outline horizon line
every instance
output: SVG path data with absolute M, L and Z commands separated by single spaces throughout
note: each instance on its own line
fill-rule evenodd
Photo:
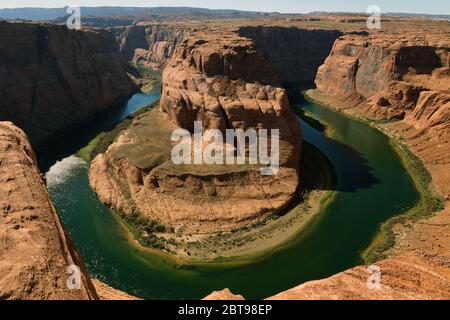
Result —
M 305 15 L 316 13 L 341 14 L 362 14 L 367 15 L 368 13 L 360 11 L 325 11 L 321 10 L 306 12 L 292 12 L 270 11 L 262 11 L 248 10 L 228 8 L 218 8 L 214 9 L 205 7 L 177 6 L 155 6 L 153 7 L 145 6 L 90 6 L 83 5 L 78 7 L 83 8 L 137 8 L 144 9 L 167 8 L 177 8 L 198 9 L 214 11 L 237 11 L 251 13 L 270 13 L 274 14 L 287 15 L 291 14 L 296 15 L 300 14 Z M 381 13 L 388 14 L 402 14 L 417 15 L 440 16 L 450 16 L 450 13 L 434 13 L 412 12 L 387 11 Z M 25 7 L 0 7 L 0 10 L 32 9 L 63 9 L 71 6 L 54 7 L 50 6 L 27 6 Z

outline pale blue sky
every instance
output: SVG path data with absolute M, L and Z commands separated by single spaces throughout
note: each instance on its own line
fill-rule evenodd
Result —
M 258 0 L 183 0 L 74 0 L 0 0 L 0 8 L 27 7 L 63 7 L 67 5 L 94 6 L 139 6 L 143 7 L 166 6 L 182 6 L 199 7 L 215 9 L 235 9 L 259 11 L 270 11 L 297 13 L 304 13 L 314 11 L 349 11 L 364 12 L 369 5 L 377 5 L 385 12 L 427 13 L 442 14 L 450 14 L 450 0 L 372 0 L 368 1 L 364 0 Z

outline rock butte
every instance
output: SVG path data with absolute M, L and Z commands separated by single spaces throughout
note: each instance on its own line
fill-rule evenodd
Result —
M 386 253 L 391 259 L 377 263 L 385 270 L 386 287 L 380 292 L 365 290 L 366 268 L 358 267 L 324 280 L 307 283 L 272 298 L 275 299 L 320 299 L 433 298 L 448 298 L 449 276 L 450 223 L 449 134 L 449 34 L 450 24 L 442 21 L 433 22 L 419 19 L 384 19 L 384 31 L 365 33 L 364 21 L 356 17 L 327 16 L 277 19 L 253 20 L 244 24 L 254 28 L 244 31 L 243 24 L 228 25 L 232 32 L 224 32 L 223 26 L 213 27 L 200 38 L 211 42 L 197 43 L 190 37 L 176 49 L 174 43 L 185 37 L 183 29 L 179 29 L 183 36 L 154 37 L 154 43 L 168 42 L 135 49 L 135 54 L 129 49 L 126 38 L 121 43 L 122 51 L 149 65 L 161 68 L 166 65 L 164 95 L 161 107 L 167 114 L 168 123 L 189 127 L 189 118 L 197 115 L 202 110 L 201 116 L 209 120 L 212 127 L 222 127 L 225 117 L 217 116 L 198 95 L 205 92 L 214 93 L 207 85 L 199 88 L 193 86 L 198 80 L 206 84 L 213 78 L 220 78 L 219 88 L 225 84 L 232 101 L 241 101 L 238 92 L 254 79 L 265 83 L 254 85 L 265 93 L 252 99 L 267 102 L 271 92 L 279 92 L 278 97 L 285 94 L 278 86 L 279 81 L 302 79 L 299 75 L 277 61 L 276 49 L 293 40 L 281 40 L 273 34 L 284 34 L 280 24 L 286 27 L 300 27 L 341 30 L 332 33 L 331 45 L 341 33 L 346 34 L 337 40 L 330 55 L 325 59 L 332 47 L 323 56 L 324 63 L 315 77 L 315 66 L 304 79 L 311 81 L 315 79 L 320 92 L 310 93 L 314 97 L 320 99 L 349 114 L 372 119 L 398 119 L 402 121 L 380 125 L 383 130 L 402 138 L 411 150 L 422 159 L 432 175 L 435 187 L 447 200 L 445 210 L 429 218 L 395 227 L 396 245 Z M 71 298 L 84 299 L 111 296 L 111 288 L 97 284 L 97 293 L 83 267 L 83 291 L 74 293 L 65 291 L 60 281 L 68 261 L 82 263 L 52 206 L 35 163 L 33 153 L 22 131 L 7 123 L 0 124 L 2 150 L 0 162 L 1 196 L 1 227 L 2 244 L 0 248 L 1 288 L 0 296 L 6 298 Z M 256 69 L 243 76 L 238 69 L 224 69 L 223 56 L 237 48 L 245 48 L 253 62 L 261 63 L 266 76 L 261 80 Z M 23 254 L 31 254 L 36 260 L 31 267 L 25 259 L 16 259 Z M 271 41 L 257 41 L 261 34 L 271 37 L 273 46 L 265 47 Z M 295 158 L 296 152 L 287 152 L 286 163 Z M 231 66 L 240 61 L 239 55 L 231 54 L 232 60 Z M 230 291 L 222 292 L 224 299 L 232 299 Z M 117 166 L 115 170 L 126 170 L 130 163 L 125 162 L 124 168 Z M 23 246 L 32 239 L 38 246 Z M 214 293 L 212 299 L 220 299 L 222 293 Z M 106 154 L 107 156 L 118 145 L 114 143 Z M 287 165 L 286 169 L 296 172 L 298 168 Z M 143 32 L 138 30 L 137 35 L 150 34 L 147 29 Z M 45 266 L 50 272 L 41 273 L 41 266 Z M 58 284 L 43 288 L 42 283 Z M 281 79 L 281 73 L 289 74 L 288 78 Z M 131 172 L 139 177 L 140 169 Z M 171 50 L 175 53 L 167 63 Z M 286 110 L 279 104 L 278 112 Z M 187 35 L 194 31 L 191 24 Z M 34 232 L 21 233 L 28 228 Z M 26 198 L 35 195 L 28 203 Z M 369 72 L 374 72 L 373 77 L 368 77 Z
M 89 174 L 91 185 L 103 202 L 128 214 L 136 212 L 188 233 L 205 234 L 228 231 L 259 222 L 267 216 L 281 211 L 288 206 L 295 194 L 299 184 L 299 171 L 301 140 L 301 133 L 298 121 L 290 106 L 286 91 L 280 87 L 277 75 L 270 67 L 268 61 L 257 52 L 253 41 L 231 32 L 221 35 L 198 32 L 180 43 L 163 71 L 160 110 L 166 114 L 164 121 L 170 121 L 178 127 L 192 131 L 195 120 L 201 120 L 205 129 L 237 129 L 260 128 L 280 130 L 280 170 L 276 176 L 262 176 L 257 168 L 237 166 L 228 166 L 207 172 L 191 166 L 184 168 L 172 168 L 169 158 L 157 163 L 151 162 L 146 165 L 137 162 L 128 154 L 137 152 L 149 138 L 140 138 L 127 129 L 108 150 L 92 161 Z M 133 144 L 136 151 L 121 152 L 123 144 Z M 164 140 L 170 141 L 170 130 Z M 140 152 L 152 153 L 151 149 Z

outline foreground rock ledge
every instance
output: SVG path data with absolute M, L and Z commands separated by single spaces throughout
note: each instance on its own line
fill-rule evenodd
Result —
M 392 260 L 382 261 L 376 264 L 381 272 L 381 286 L 377 289 L 370 289 L 367 284 L 371 275 L 366 266 L 360 266 L 338 274 L 327 279 L 309 282 L 271 297 L 266 300 L 408 300 L 425 299 L 429 300 L 450 299 L 450 252 L 445 255 L 432 255 L 417 251 Z M 228 288 L 219 292 L 214 292 L 203 300 L 243 300 L 242 296 L 232 294 Z
M 64 229 L 62 224 L 49 197 L 42 177 L 37 167 L 35 156 L 26 136 L 22 131 L 8 122 L 0 122 L 0 276 L 0 299 L 98 299 L 97 294 L 87 272 L 83 262 L 70 237 Z M 81 290 L 69 290 L 66 283 L 68 277 L 66 268 L 72 265 L 77 265 L 81 270 Z
M 136 298 L 113 288 L 95 279 L 91 281 L 83 261 L 72 240 L 65 229 L 53 205 L 45 187 L 45 183 L 37 166 L 34 153 L 24 132 L 9 122 L 0 122 L 0 300 L 8 299 L 21 300 L 27 299 L 38 300 L 132 300 Z M 81 289 L 69 290 L 67 286 L 68 275 L 66 268 L 73 265 L 78 266 L 81 272 Z
M 394 300 L 417 299 L 450 299 L 450 252 L 445 255 L 431 255 L 421 252 L 415 252 L 395 259 L 382 261 L 376 264 L 381 273 L 381 285 L 379 289 L 370 289 L 368 284 L 371 274 L 366 266 L 357 267 L 323 280 L 309 282 L 297 287 L 269 298 L 269 300 Z

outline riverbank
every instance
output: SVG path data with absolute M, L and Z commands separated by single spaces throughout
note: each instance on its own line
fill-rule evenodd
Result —
M 383 121 L 374 121 L 363 116 L 361 112 L 356 108 L 351 106 L 347 103 L 329 96 L 317 90 L 309 90 L 304 93 L 308 100 L 314 103 L 318 103 L 355 120 L 360 121 L 377 129 L 390 138 L 391 145 L 398 154 L 401 160 L 412 179 L 420 197 L 415 206 L 409 209 L 405 212 L 400 213 L 382 224 L 379 231 L 369 246 L 362 252 L 362 256 L 365 262 L 369 264 L 403 253 L 403 251 L 393 255 L 388 253 L 399 243 L 399 227 L 409 228 L 421 220 L 432 217 L 436 213 L 443 210 L 446 205 L 445 201 L 436 191 L 433 185 L 432 176 L 422 160 L 413 153 L 409 148 L 408 144 L 401 140 L 402 137 L 394 134 L 389 128 L 389 122 Z
M 127 129 L 132 123 L 134 119 L 140 115 L 145 112 L 150 108 L 154 107 L 156 103 L 138 110 L 129 115 L 114 127 L 112 130 L 108 131 L 101 132 L 91 140 L 90 140 L 88 144 L 77 152 L 76 155 L 80 157 L 88 163 L 88 166 L 94 158 L 99 154 L 105 152 L 111 143 L 112 144 L 122 131 Z
M 128 115 L 115 126 L 113 130 L 101 132 L 92 138 L 82 149 L 78 150 L 77 155 L 82 158 L 89 164 L 95 157 L 99 153 L 105 152 L 108 146 L 113 143 L 115 138 L 119 135 L 121 131 L 129 126 L 135 117 L 139 116 L 141 112 L 145 111 L 145 107 L 134 112 Z M 138 64 L 133 65 L 139 72 L 139 76 L 138 78 L 130 74 L 130 76 L 135 83 L 140 88 L 140 92 L 144 95 L 152 95 L 157 89 L 161 82 L 161 72 Z
M 140 64 L 133 64 L 133 67 L 139 71 L 139 78 L 129 74 L 130 77 L 140 89 L 143 93 L 150 92 L 156 84 L 161 83 L 161 72 L 157 70 L 150 68 Z

